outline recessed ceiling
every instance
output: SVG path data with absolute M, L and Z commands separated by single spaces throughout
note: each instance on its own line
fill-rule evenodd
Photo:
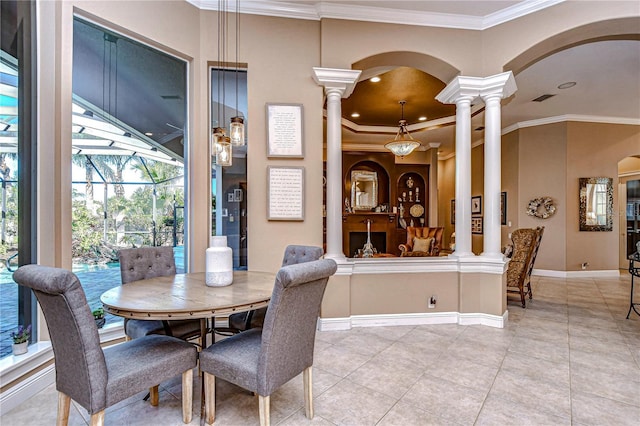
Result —
M 399 67 L 379 75 L 380 81 L 376 83 L 372 82 L 368 79 L 357 84 L 350 97 L 342 100 L 342 118 L 361 126 L 397 126 L 401 116 L 401 108 L 399 101 L 403 100 L 407 102 L 404 108 L 404 117 L 409 125 L 421 122 L 420 117 L 426 117 L 429 121 L 453 115 L 455 114 L 455 106 L 442 104 L 434 101 L 435 96 L 447 85 L 431 75 L 417 69 L 406 67 Z M 356 118 L 351 117 L 354 112 L 360 115 Z

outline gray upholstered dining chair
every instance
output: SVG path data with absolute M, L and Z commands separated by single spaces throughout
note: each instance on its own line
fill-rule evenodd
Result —
M 320 306 L 329 277 L 335 273 L 337 265 L 331 258 L 282 267 L 277 274 L 273 291 L 263 327 L 239 333 L 212 345 L 200 352 L 200 368 L 204 372 L 206 420 L 210 425 L 215 419 L 215 378 L 220 378 L 258 394 L 260 421 L 261 425 L 268 425 L 270 421 L 270 395 L 283 384 L 303 372 L 305 409 L 307 418 L 313 418 L 312 387 L 312 370 L 315 335 Z
M 299 245 L 288 245 L 285 250 L 281 266 L 303 263 L 320 259 L 324 253 L 322 247 Z M 268 308 L 262 308 L 250 311 L 232 314 L 229 317 L 229 328 L 235 332 L 245 331 L 252 328 L 262 327 L 267 309 Z
M 158 247 L 144 247 L 125 249 L 120 250 L 118 254 L 119 258 L 122 284 L 155 277 L 176 275 L 176 268 L 173 248 L 169 246 L 162 246 Z M 198 337 L 200 344 L 202 339 L 199 320 L 173 320 L 169 321 L 129 319 L 125 318 L 124 329 L 128 338 L 133 339 L 152 334 L 168 334 L 185 340 Z
M 27 265 L 19 268 L 13 275 L 14 281 L 33 290 L 40 304 L 45 317 L 53 349 L 56 374 L 56 388 L 59 393 L 57 425 L 67 425 L 71 398 L 86 409 L 91 416 L 91 425 L 103 425 L 106 408 L 149 388 L 158 390 L 158 384 L 182 374 L 182 400 L 183 422 L 190 423 L 192 416 L 193 370 L 197 362 L 197 349 L 192 345 L 174 337 L 157 335 L 144 337 L 101 349 L 97 328 L 83 289 L 76 275 L 67 270 L 37 265 Z

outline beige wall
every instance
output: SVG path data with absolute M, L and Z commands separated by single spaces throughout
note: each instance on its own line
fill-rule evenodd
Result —
M 518 139 L 519 131 L 515 131 L 507 134 L 502 137 L 501 158 L 502 158 L 501 177 L 502 191 L 506 192 L 507 206 L 507 225 L 501 225 L 501 238 L 502 246 L 506 245 L 509 241 L 511 232 L 518 227 L 519 198 L 518 194 L 519 182 L 519 148 Z
M 350 315 L 393 314 L 412 313 L 459 312 L 458 273 L 439 273 L 435 272 L 428 275 L 429 279 L 425 279 L 424 274 L 399 274 L 353 275 L 351 280 Z M 435 308 L 428 309 L 428 301 L 431 296 L 436 296 L 437 302 Z
M 249 269 L 254 270 L 273 271 L 280 266 L 286 244 L 301 244 L 322 246 L 322 215 L 323 127 L 322 110 L 323 89 L 312 80 L 312 68 L 319 64 L 319 22 L 263 17 L 248 15 L 242 19 L 242 27 L 246 29 L 242 39 L 244 58 L 249 65 L 248 79 L 249 121 L 248 179 L 249 183 L 248 198 L 250 213 L 248 220 L 249 250 Z M 286 159 L 266 159 L 266 137 L 265 106 L 269 102 L 303 104 L 304 147 L 305 155 L 304 160 Z M 301 222 L 266 221 L 267 208 L 266 183 L 267 166 L 303 166 L 305 170 L 305 220 Z
M 410 51 L 432 56 L 467 75 L 483 76 L 501 72 L 504 64 L 537 43 L 573 27 L 614 17 L 638 15 L 638 4 L 633 2 L 579 2 L 567 2 L 482 32 L 325 19 L 317 21 L 243 15 L 239 62 L 248 63 L 249 125 L 248 201 L 249 205 L 249 267 L 253 270 L 277 270 L 286 244 L 294 243 L 322 245 L 323 90 L 312 81 L 313 66 L 348 68 L 357 61 L 387 52 Z M 70 164 L 72 21 L 73 11 L 185 59 L 189 64 L 188 239 L 189 270 L 202 271 L 210 226 L 208 61 L 217 61 L 216 12 L 199 10 L 183 0 L 173 1 L 95 1 L 41 2 L 44 51 L 40 67 L 48 73 L 41 81 L 41 111 L 42 157 L 55 160 L 41 165 L 41 205 L 48 207 L 47 216 L 42 215 L 40 252 L 46 263 L 70 268 L 70 172 L 63 164 Z M 592 268 L 612 269 L 616 267 L 604 251 L 615 247 L 604 233 L 577 233 L 575 192 L 576 178 L 597 173 L 616 177 L 618 160 L 638 152 L 638 127 L 563 123 L 520 130 L 504 137 L 503 154 L 510 164 L 503 167 L 503 189 L 508 190 L 508 218 L 516 227 L 528 227 L 543 224 L 547 227 L 536 267 L 543 269 L 572 270 L 582 261 L 589 261 Z M 267 102 L 303 103 L 305 158 L 300 160 L 267 159 L 265 143 L 265 106 Z M 271 222 L 266 220 L 266 171 L 268 165 L 296 165 L 305 167 L 305 220 L 301 222 Z M 351 312 L 351 307 L 366 313 L 369 295 L 361 289 L 371 276 L 359 276 L 352 281 L 342 276 L 334 278 L 322 311 L 339 317 Z M 446 225 L 445 244 L 454 228 L 450 224 L 450 200 L 454 198 L 455 158 L 440 163 L 438 223 Z M 558 201 L 558 214 L 543 222 L 523 213 L 529 198 L 548 194 Z M 472 150 L 472 195 L 483 194 L 483 149 L 480 145 Z M 384 283 L 392 280 L 384 274 L 370 281 L 384 293 L 391 290 Z M 468 281 L 476 278 L 471 273 L 464 278 L 460 300 L 465 302 Z M 482 252 L 482 236 L 473 236 L 473 251 Z M 418 296 L 422 298 L 434 289 L 425 285 Z M 501 308 L 482 304 L 495 313 Z M 416 308 L 411 305 L 397 308 L 407 310 Z M 443 304 L 450 304 L 445 292 Z M 364 297 L 353 301 L 354 294 Z M 376 306 L 377 295 L 370 300 Z
M 536 269 L 555 270 L 564 271 L 566 263 L 566 250 L 565 229 L 572 224 L 566 220 L 568 216 L 566 180 L 568 155 L 566 145 L 566 122 L 542 126 L 520 129 L 519 134 L 518 183 L 517 224 L 518 228 L 532 228 L 543 225 L 545 229 L 535 266 Z M 526 209 L 529 201 L 539 197 L 551 197 L 554 201 L 557 209 L 554 215 L 546 219 L 542 219 L 526 215 Z
M 618 205 L 618 162 L 629 155 L 640 155 L 640 126 L 569 122 L 567 126 L 567 156 L 570 161 L 567 164 L 567 222 L 566 231 L 567 247 L 566 270 L 579 270 L 581 262 L 588 262 L 591 270 L 610 270 L 618 268 L 620 228 Z M 578 181 L 579 177 L 611 177 L 614 182 L 614 219 L 612 232 L 580 232 L 578 226 Z M 583 155 L 586 151 L 590 155 Z

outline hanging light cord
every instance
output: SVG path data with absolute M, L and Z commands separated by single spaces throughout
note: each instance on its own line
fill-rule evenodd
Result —
M 235 68 L 235 87 L 236 91 L 235 95 L 236 107 L 236 115 L 240 116 L 238 105 L 239 105 L 238 96 L 239 91 L 238 86 L 239 64 L 239 56 L 240 34 L 240 0 L 236 0 L 236 38 L 235 42 L 236 42 L 235 62 L 236 67 Z

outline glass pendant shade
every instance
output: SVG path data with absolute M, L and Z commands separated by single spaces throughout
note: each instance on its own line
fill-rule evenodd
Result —
M 229 137 L 225 135 L 224 129 L 220 128 L 215 128 L 213 135 L 213 155 L 215 155 L 215 163 L 220 166 L 232 166 L 232 149 Z
M 230 129 L 230 138 L 232 145 L 241 146 L 245 145 L 244 128 L 244 121 L 242 117 L 237 116 L 231 118 Z
M 385 144 L 385 148 L 391 151 L 395 156 L 403 157 L 410 154 L 417 148 L 422 145 L 419 142 L 412 138 L 406 128 L 406 120 L 400 120 L 398 132 L 394 140 Z

